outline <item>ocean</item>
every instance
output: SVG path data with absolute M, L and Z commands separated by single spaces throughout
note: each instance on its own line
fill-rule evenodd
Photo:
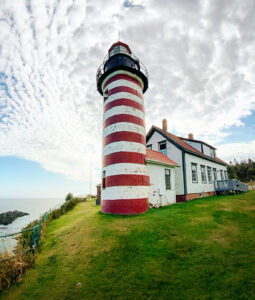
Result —
M 18 218 L 12 223 L 6 226 L 0 224 L 0 236 L 12 233 L 19 232 L 20 230 L 31 222 L 39 218 L 42 214 L 50 209 L 60 205 L 64 203 L 64 198 L 53 198 L 35 199 L 37 198 L 29 199 L 6 199 L 0 198 L 0 213 L 9 211 L 18 210 L 24 212 L 29 213 L 29 215 Z

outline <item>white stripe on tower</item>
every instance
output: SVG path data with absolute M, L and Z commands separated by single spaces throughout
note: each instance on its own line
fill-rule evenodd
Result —
M 104 168 L 103 169 L 108 175 L 109 176 L 122 174 L 126 174 L 143 175 L 147 175 L 147 169 L 146 165 L 125 163 L 117 163 L 119 164 L 114 164 L 107 166 Z
M 106 111 L 104 114 L 103 120 L 105 121 L 107 119 L 112 116 L 123 114 L 127 114 L 135 116 L 139 118 L 144 119 L 144 113 L 138 109 L 134 108 L 130 106 L 125 105 L 121 105 L 112 108 Z
M 146 150 L 144 146 L 144 144 L 135 142 L 125 141 L 118 141 L 110 143 L 103 148 L 103 154 L 104 156 L 108 155 L 112 153 L 116 153 L 125 151 L 128 152 L 132 152 L 141 153 L 145 155 L 146 154 Z
M 102 89 L 107 97 L 104 98 L 104 106 L 103 157 L 103 171 L 104 175 L 103 186 L 101 194 L 102 206 L 102 212 L 108 212 L 127 213 L 127 206 L 131 209 L 130 213 L 139 213 L 147 210 L 149 178 L 145 163 L 145 155 L 146 151 L 144 119 L 144 105 L 142 87 L 142 82 L 139 77 L 126 71 L 119 71 L 110 74 L 105 79 L 102 85 Z
M 120 199 L 122 200 L 131 199 L 139 199 L 139 198 L 143 199 L 148 197 L 148 193 L 147 189 L 144 188 L 144 186 L 135 186 L 135 188 L 132 186 L 111 186 L 106 189 L 101 197 L 102 200 L 107 199 L 115 200 L 116 201 Z
M 132 82 L 128 80 L 124 80 L 120 79 L 121 80 L 116 80 L 107 85 L 108 90 L 115 88 L 115 87 L 124 86 L 132 88 L 138 91 L 140 92 L 138 93 L 142 93 L 142 89 L 135 83 Z
M 103 137 L 107 136 L 112 133 L 115 132 L 119 132 L 123 131 L 130 132 L 138 133 L 144 136 L 145 136 L 146 132 L 145 133 L 145 128 L 142 126 L 131 123 L 123 122 L 117 122 L 117 123 L 110 125 L 104 128 L 103 135 Z
M 122 99 L 126 98 L 137 102 L 143 105 L 143 99 L 142 99 L 139 97 L 131 93 L 127 92 L 119 92 L 117 93 L 112 95 L 107 98 L 104 103 L 105 105 L 113 101 L 118 99 Z

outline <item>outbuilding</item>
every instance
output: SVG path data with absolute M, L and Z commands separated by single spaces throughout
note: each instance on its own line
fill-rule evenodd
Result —
M 151 207 L 158 207 L 172 204 L 176 203 L 175 176 L 175 168 L 178 167 L 178 164 L 162 153 L 160 152 L 147 149 L 146 152 L 146 156 L 145 160 L 148 174 L 150 178 L 150 182 L 148 202 Z

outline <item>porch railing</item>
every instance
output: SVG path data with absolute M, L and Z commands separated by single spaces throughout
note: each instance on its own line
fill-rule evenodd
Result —
M 215 192 L 221 192 L 232 191 L 235 193 L 243 192 L 247 192 L 248 190 L 248 185 L 245 184 L 238 180 L 234 179 L 229 179 L 227 180 L 220 180 L 214 181 L 214 186 Z

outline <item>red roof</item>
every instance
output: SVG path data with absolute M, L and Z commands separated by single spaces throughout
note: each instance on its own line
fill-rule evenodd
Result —
M 122 46 L 126 48 L 131 55 L 131 50 L 128 45 L 122 42 L 119 41 L 115 43 L 109 48 L 108 53 L 110 53 L 113 49 L 114 47 L 118 46 Z
M 153 129 L 166 135 L 177 144 L 181 146 L 184 149 L 190 152 L 194 152 L 193 153 L 210 160 L 213 161 L 215 161 L 222 164 L 227 165 L 227 163 L 220 159 L 216 157 L 217 158 L 214 158 L 204 154 L 190 145 L 180 138 L 173 134 L 168 132 L 163 131 L 161 128 L 154 126 L 152 126 L 147 135 L 148 137 Z
M 178 164 L 174 161 L 172 160 L 162 153 L 161 152 L 152 150 L 146 149 L 146 155 L 145 160 L 151 161 L 158 162 L 165 164 L 174 166 L 178 166 Z

